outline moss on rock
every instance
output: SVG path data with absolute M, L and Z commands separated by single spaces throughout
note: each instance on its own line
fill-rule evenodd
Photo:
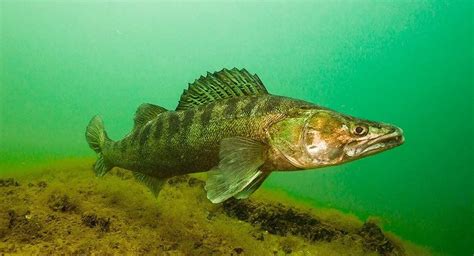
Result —
M 134 181 L 127 170 L 116 169 L 102 179 L 95 178 L 91 169 L 92 161 L 64 161 L 33 170 L 15 171 L 0 177 L 0 245 L 0 254 L 55 254 L 59 252 L 66 255 L 122 255 L 126 254 L 177 255 L 421 255 L 430 253 L 417 247 L 409 245 L 392 236 L 387 236 L 378 225 L 372 222 L 363 223 L 355 218 L 333 210 L 325 211 L 304 206 L 295 201 L 261 189 L 248 200 L 229 200 L 221 204 L 212 204 L 207 200 L 202 175 L 182 176 L 170 179 L 157 199 L 142 185 Z

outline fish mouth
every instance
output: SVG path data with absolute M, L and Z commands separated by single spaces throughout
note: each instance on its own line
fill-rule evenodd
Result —
M 357 157 L 363 157 L 375 154 L 395 147 L 399 146 L 403 144 L 405 139 L 404 140 L 403 131 L 399 128 L 395 128 L 395 131 L 375 138 L 373 139 L 360 142 L 352 148 L 350 156 Z

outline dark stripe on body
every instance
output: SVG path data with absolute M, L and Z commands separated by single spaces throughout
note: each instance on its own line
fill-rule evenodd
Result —
M 168 124 L 168 139 L 171 140 L 171 136 L 172 137 L 178 132 L 180 124 L 180 122 L 178 114 L 175 112 L 171 112 L 169 113 Z
M 206 106 L 201 114 L 200 120 L 202 128 L 208 125 L 210 120 L 212 116 L 213 111 L 215 106 L 215 103 L 212 103 Z
M 169 112 L 166 119 L 162 121 L 166 123 L 167 123 L 167 128 L 165 132 L 163 133 L 164 139 L 165 144 L 163 145 L 166 151 L 171 152 L 173 151 L 174 146 L 173 139 L 174 135 L 178 133 L 180 123 L 178 114 L 175 112 Z
M 226 117 L 228 118 L 236 114 L 237 107 L 239 102 L 242 99 L 235 97 L 237 98 L 230 98 L 230 99 L 226 101 L 226 105 L 223 113 L 224 117 Z
M 241 110 L 242 113 L 247 115 L 251 115 L 250 114 L 257 104 L 258 101 L 256 100 L 259 98 L 253 97 L 249 98 L 248 97 L 248 101 L 245 105 Z
M 186 111 L 181 111 L 177 113 L 178 123 L 177 127 L 175 129 L 172 136 L 173 141 L 176 145 L 180 145 L 181 147 L 187 144 L 187 138 L 190 127 L 192 123 L 191 121 L 194 114 L 193 115 L 194 110 L 184 110 Z
M 276 97 L 269 97 L 263 105 L 261 109 L 262 113 L 266 113 L 271 112 L 279 108 L 281 103 L 282 103 L 282 100 Z
M 191 127 L 193 123 L 193 121 L 195 117 L 196 110 L 194 109 L 190 110 L 186 110 L 180 121 L 181 124 L 180 125 L 181 129 L 180 136 L 179 140 L 182 145 L 186 145 L 188 144 L 187 141 L 188 136 L 190 136 Z
M 193 122 L 196 111 L 194 109 L 192 110 L 186 110 L 180 124 L 182 130 L 184 131 L 188 131 L 190 128 Z

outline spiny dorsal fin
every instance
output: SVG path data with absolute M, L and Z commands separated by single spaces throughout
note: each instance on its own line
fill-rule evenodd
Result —
M 147 122 L 153 119 L 159 114 L 163 112 L 168 111 L 165 108 L 155 105 L 147 103 L 142 103 L 138 108 L 136 112 L 134 120 L 135 128 L 138 127 L 145 125 Z
M 246 69 L 240 69 L 234 68 L 230 70 L 226 69 L 213 73 L 207 73 L 206 77 L 202 76 L 193 83 L 188 85 L 188 89 L 183 92 L 176 110 L 185 110 L 200 105 L 208 104 L 215 101 L 235 97 L 252 95 L 269 94 L 257 75 L 251 75 Z

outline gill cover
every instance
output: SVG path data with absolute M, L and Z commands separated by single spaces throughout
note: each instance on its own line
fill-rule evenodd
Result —
M 292 165 L 297 168 L 302 169 L 311 161 L 310 157 L 304 149 L 303 147 L 304 131 L 304 127 L 311 115 L 310 110 L 305 112 L 302 112 L 294 117 L 284 119 L 272 125 L 269 129 L 270 146 Z

